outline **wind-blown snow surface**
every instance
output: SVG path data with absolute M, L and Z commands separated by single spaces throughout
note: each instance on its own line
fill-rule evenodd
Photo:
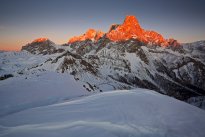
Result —
M 142 89 L 106 92 L 97 94 L 57 103 L 56 104 L 29 109 L 5 116 L 0 118 L 0 137 L 35 137 L 39 136 L 46 137 L 91 137 L 120 137 L 118 136 L 127 137 L 193 137 L 205 137 L 205 112 L 200 109 L 183 102 L 177 100 L 160 94 L 153 91 Z
M 53 72 L 43 72 L 37 75 L 27 75 L 26 80 L 24 76 L 20 77 L 16 77 L 5 80 L 0 82 L 0 117 L 4 116 L 24 110 L 36 107 L 43 106 L 55 103 L 63 100 L 67 100 L 86 95 L 90 94 L 82 87 L 81 83 L 75 81 L 73 77 L 72 78 L 69 74 L 65 74 Z

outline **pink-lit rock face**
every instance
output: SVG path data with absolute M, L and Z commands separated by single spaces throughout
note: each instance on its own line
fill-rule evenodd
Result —
M 106 35 L 110 40 L 115 41 L 128 40 L 128 39 L 137 37 L 141 40 L 143 41 L 146 39 L 143 39 L 143 30 L 140 26 L 138 20 L 133 16 L 127 16 L 123 24 L 118 26 L 117 28 L 113 30 L 106 34 Z
M 163 37 L 162 35 L 154 31 L 144 31 L 144 35 L 146 39 L 147 42 L 149 43 L 149 42 L 153 44 L 158 45 L 167 46 L 168 43 L 167 42 Z
M 35 42 L 39 43 L 44 42 L 48 40 L 48 38 L 37 38 L 39 39 L 35 39 L 32 43 L 37 43 Z
M 127 16 L 125 19 L 123 24 L 118 26 L 114 29 L 107 33 L 106 35 L 110 40 L 114 41 L 118 41 L 127 40 L 131 38 L 137 39 L 143 42 L 147 43 L 151 43 L 153 44 L 166 46 L 167 45 L 167 41 L 164 39 L 162 35 L 154 31 L 147 31 L 141 28 L 141 27 L 136 17 L 134 16 Z
M 119 25 L 117 24 L 113 24 L 110 28 L 110 29 L 106 34 L 100 31 L 97 31 L 93 29 L 89 29 L 86 33 L 80 36 L 76 36 L 70 39 L 68 43 L 71 43 L 79 41 L 83 41 L 88 39 L 96 42 L 97 41 L 105 34 L 108 39 L 115 42 L 119 41 L 123 41 L 131 39 L 131 38 L 136 39 L 147 44 L 164 46 L 164 47 L 169 45 L 170 43 L 174 43 L 169 41 L 171 40 L 166 40 L 162 35 L 154 31 L 146 30 L 142 29 L 136 17 L 134 16 L 126 16 L 125 20 L 124 20 L 123 24 Z M 174 45 L 178 45 L 176 39 Z
M 101 38 L 104 34 L 102 31 L 97 31 L 93 29 L 89 29 L 86 33 L 80 36 L 75 36 L 70 39 L 68 43 L 71 43 L 79 41 L 83 41 L 88 39 L 91 40 L 96 41 Z

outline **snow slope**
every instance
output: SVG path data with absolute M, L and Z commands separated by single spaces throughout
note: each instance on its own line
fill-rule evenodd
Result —
M 97 137 L 166 137 L 205 137 L 205 112 L 198 108 L 170 97 L 162 95 L 153 91 L 142 89 L 137 89 L 135 90 L 129 90 L 106 92 L 80 98 L 51 105 L 30 109 L 2 117 L 0 117 L 0 137 L 35 137 L 39 136 L 48 137 L 90 137 L 88 136 Z
M 23 76 L 16 77 L 7 79 L 0 82 L 0 117 L 4 116 L 24 110 L 29 109 L 36 107 L 43 106 L 55 103 L 64 100 L 66 100 L 90 94 L 83 87 L 79 82 L 77 83 L 69 74 L 65 74 L 53 72 L 50 72 L 46 71 L 48 72 L 43 72 L 36 75 L 35 74 Z

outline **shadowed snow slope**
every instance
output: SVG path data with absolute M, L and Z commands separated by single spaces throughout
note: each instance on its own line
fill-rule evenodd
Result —
M 48 137 L 62 137 L 66 136 L 75 137 L 117 137 L 121 136 L 124 137 L 174 137 L 205 137 L 205 111 L 185 103 L 149 90 L 141 89 L 127 91 L 127 90 L 120 91 L 106 92 L 80 98 L 73 100 L 26 110 L 6 116 L 0 118 L 0 137 L 35 137 L 39 136 Z
M 24 110 L 33 108 L 43 106 L 70 99 L 89 94 L 82 86 L 81 83 L 77 83 L 69 74 L 65 74 L 50 72 L 43 72 L 37 75 L 26 75 L 26 79 L 25 77 L 14 77 L 14 78 L 3 81 L 1 81 L 0 86 L 0 117 L 1 117 L 18 112 Z

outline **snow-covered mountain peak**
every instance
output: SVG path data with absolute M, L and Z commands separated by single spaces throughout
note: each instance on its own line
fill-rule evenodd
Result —
M 168 40 L 167 40 L 160 34 L 154 31 L 146 30 L 142 29 L 136 17 L 134 16 L 126 16 L 126 17 L 123 24 L 121 25 L 116 25 L 112 26 L 110 30 L 107 34 L 106 36 L 111 40 L 114 41 L 125 41 L 131 39 L 131 38 L 136 39 L 144 43 L 154 45 L 165 46 L 169 46 Z
M 98 31 L 93 29 L 88 29 L 85 34 L 84 34 L 80 36 L 75 36 L 71 38 L 70 38 L 68 43 L 72 43 L 77 42 L 88 40 L 96 41 L 101 38 L 104 34 L 102 31 Z
M 126 17 L 123 24 L 127 24 L 128 26 L 128 24 L 138 26 L 136 25 L 140 26 L 138 21 L 136 17 L 131 15 L 130 15 L 126 16 Z
M 35 40 L 22 47 L 22 50 L 25 50 L 31 52 L 29 53 L 38 54 L 50 54 L 62 52 L 65 50 L 62 48 L 59 49 L 59 46 L 58 46 L 53 42 L 48 39 L 49 38 L 39 38 Z
M 127 16 L 125 19 L 123 24 L 116 27 L 117 28 L 113 30 L 106 34 L 106 35 L 110 40 L 115 41 L 127 40 L 131 38 L 141 38 L 143 34 L 143 30 L 140 26 L 136 18 L 137 17 L 131 16 Z M 145 40 L 143 39 L 142 39 L 143 41 Z
M 126 16 L 125 20 L 124 20 L 123 24 L 114 24 L 112 25 L 107 33 L 103 33 L 102 31 L 97 31 L 93 29 L 88 29 L 88 31 L 82 35 L 78 36 L 75 36 L 69 39 L 68 44 L 70 44 L 76 42 L 82 42 L 88 40 L 95 41 L 93 42 L 98 42 L 104 36 L 110 40 L 114 42 L 122 41 L 126 41 L 131 39 L 135 39 L 140 41 L 146 44 L 161 46 L 165 46 L 163 47 L 169 46 L 173 43 L 168 40 L 167 40 L 160 34 L 154 31 L 150 30 L 145 30 L 142 28 L 141 27 L 136 17 L 134 16 Z
M 44 42 L 48 40 L 48 38 L 39 38 L 35 39 L 32 43 L 40 43 Z

